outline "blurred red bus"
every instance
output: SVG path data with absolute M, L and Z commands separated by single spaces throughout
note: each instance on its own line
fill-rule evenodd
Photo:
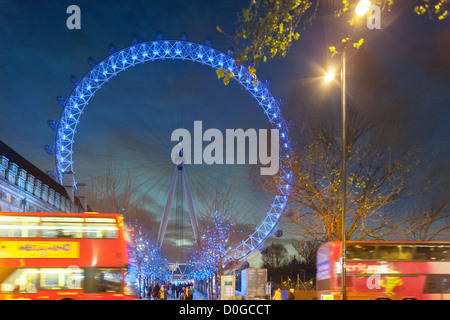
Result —
M 384 299 L 401 300 L 405 299 L 436 300 L 450 300 L 450 242 L 402 242 L 380 241 L 367 241 L 361 242 L 347 241 L 346 271 L 347 299 Z M 334 241 L 325 244 L 319 248 L 317 256 L 317 293 L 318 299 L 341 299 L 341 241 Z
M 0 299 L 31 299 L 35 300 L 78 299 L 135 299 L 135 292 L 132 283 L 128 281 L 130 276 L 127 269 L 129 265 L 128 249 L 129 245 L 126 226 L 121 215 L 117 214 L 77 213 L 64 214 L 60 213 L 0 212 Z

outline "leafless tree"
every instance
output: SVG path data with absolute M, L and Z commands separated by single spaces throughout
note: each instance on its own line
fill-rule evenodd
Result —
M 409 213 L 406 206 L 420 194 L 422 199 L 429 199 L 437 191 L 443 199 L 448 199 L 448 193 L 442 192 L 438 185 L 425 182 L 441 176 L 448 180 L 448 172 L 442 166 L 437 170 L 431 170 L 430 155 L 427 144 L 433 130 L 433 118 L 421 104 L 420 93 L 413 99 L 403 94 L 401 88 L 385 75 L 376 58 L 367 51 L 352 57 L 352 66 L 350 70 L 346 128 L 347 186 L 347 229 L 346 238 L 354 240 L 370 240 L 400 238 L 405 238 L 405 226 L 408 222 L 415 233 L 420 232 L 422 238 L 432 239 L 448 229 L 448 201 L 431 205 L 429 201 L 416 206 L 416 215 Z M 295 132 L 298 143 L 291 157 L 279 160 L 293 172 L 288 209 L 285 213 L 286 218 L 295 224 L 299 236 L 341 241 L 342 217 L 342 147 L 339 98 L 335 98 L 332 93 L 317 95 L 317 83 L 307 83 L 295 90 L 292 100 L 301 105 L 286 109 L 287 116 L 295 119 Z M 279 182 L 277 176 L 262 178 L 254 174 L 256 183 L 264 190 L 275 192 Z M 448 183 L 442 187 L 448 189 Z M 427 115 L 427 122 L 422 120 Z
M 300 240 L 293 240 L 292 245 L 297 252 L 302 261 L 305 265 L 311 266 L 315 266 L 316 264 L 317 252 L 319 248 L 323 243 L 323 241 L 315 240 L 307 240 L 304 239 Z
M 144 208 L 146 201 L 146 196 L 139 193 L 139 186 L 130 171 L 123 172 L 117 169 L 113 163 L 109 160 L 105 176 L 92 180 L 88 194 L 88 200 L 89 204 L 93 210 L 103 213 L 118 213 L 123 214 L 126 220 L 133 223 L 137 219 L 139 220 L 145 216 L 145 212 Z
M 210 192 L 199 193 L 199 197 L 197 201 L 200 205 L 199 212 L 199 222 L 201 237 L 200 243 L 194 249 L 192 256 L 192 264 L 198 271 L 205 270 L 209 270 L 211 275 L 216 275 L 216 280 L 215 284 L 216 292 L 216 300 L 218 293 L 218 279 L 223 273 L 224 264 L 228 264 L 227 267 L 231 267 L 228 257 L 230 252 L 245 236 L 245 232 L 240 231 L 247 231 L 249 226 L 245 222 L 248 217 L 247 213 L 242 211 L 235 200 L 231 185 L 226 188 L 219 184 L 214 188 L 210 189 Z
M 450 165 L 447 159 L 441 159 L 437 154 L 432 152 L 430 155 L 432 160 L 428 167 L 421 177 L 416 180 L 418 183 L 418 189 L 414 191 L 414 196 L 410 204 L 405 208 L 408 212 L 408 222 L 403 226 L 406 240 L 425 241 L 437 241 L 441 240 L 448 241 L 450 238 L 450 177 L 446 173 L 450 172 Z

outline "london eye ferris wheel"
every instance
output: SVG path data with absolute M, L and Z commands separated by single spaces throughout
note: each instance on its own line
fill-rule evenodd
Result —
M 53 146 L 47 146 L 48 152 L 55 156 L 56 164 L 56 178 L 63 184 L 63 174 L 69 172 L 76 173 L 74 182 L 75 188 L 79 170 L 75 161 L 75 134 L 79 131 L 81 135 L 76 144 L 95 140 L 97 136 L 83 137 L 81 117 L 85 112 L 90 120 L 89 126 L 99 126 L 98 133 L 102 135 L 102 127 L 114 131 L 116 135 L 112 145 L 121 144 L 126 146 L 145 144 L 147 140 L 159 141 L 160 144 L 153 145 L 145 156 L 138 152 L 127 154 L 137 171 L 154 173 L 152 177 L 142 181 L 149 181 L 147 193 L 166 193 L 167 183 L 170 179 L 171 166 L 167 166 L 169 140 L 163 143 L 163 136 L 179 125 L 183 126 L 200 116 L 206 119 L 215 118 L 211 125 L 236 126 L 232 124 L 219 124 L 223 119 L 224 114 L 231 114 L 235 125 L 256 116 L 254 114 L 246 115 L 241 104 L 253 104 L 252 109 L 265 119 L 267 125 L 279 131 L 279 159 L 290 157 L 291 145 L 287 124 L 281 115 L 279 101 L 273 97 L 267 85 L 249 72 L 245 66 L 236 63 L 231 55 L 212 48 L 209 42 L 202 44 L 191 42 L 184 37 L 180 40 L 165 40 L 159 35 L 156 40 L 147 42 L 133 41 L 132 45 L 119 50 L 110 47 L 110 55 L 97 63 L 93 58 L 87 59 L 91 68 L 81 79 L 71 78 L 74 88 L 67 98 L 58 97 L 58 101 L 63 109 L 59 120 L 54 123 L 56 138 Z M 157 77 L 156 81 L 179 82 L 178 73 L 171 77 L 163 72 L 153 72 L 135 66 L 158 64 L 156 68 L 165 68 L 160 65 L 161 61 L 180 61 L 173 67 L 179 73 L 189 61 L 205 67 L 189 69 L 184 86 L 198 91 L 198 97 L 204 96 L 209 88 L 193 88 L 188 79 L 200 78 L 209 73 L 204 86 L 209 86 L 210 79 L 216 78 L 215 70 L 222 69 L 231 74 L 239 87 L 244 89 L 240 95 L 245 95 L 245 101 L 229 101 L 227 108 L 202 107 L 188 102 L 181 91 L 155 92 L 149 102 L 151 106 L 143 111 L 142 107 L 131 98 L 126 98 L 123 108 L 134 118 L 133 123 L 124 118 L 117 123 L 110 119 L 108 104 L 114 104 L 118 98 L 114 94 L 115 86 L 127 85 L 126 73 L 121 72 L 134 68 L 142 81 Z M 246 238 L 232 249 L 230 257 L 236 260 L 244 258 L 262 245 L 264 241 L 273 231 L 279 220 L 286 205 L 289 192 L 289 182 L 292 175 L 289 169 L 280 161 L 277 190 L 270 200 L 265 203 L 258 200 L 258 196 L 254 196 L 250 207 L 254 207 L 256 211 L 264 211 L 255 229 Z M 201 167 L 189 167 L 191 184 L 209 189 L 208 180 L 217 182 L 217 175 L 234 181 L 234 186 L 243 183 L 242 171 L 221 167 L 217 169 Z M 112 155 L 119 151 L 94 144 L 90 150 L 85 144 L 78 153 L 81 160 L 84 154 L 93 154 L 105 152 Z M 166 106 L 161 106 L 157 103 L 158 95 L 170 97 L 176 107 L 172 110 Z M 227 97 L 230 91 L 237 91 L 236 87 L 226 87 L 222 85 L 222 94 Z M 96 107 L 94 95 L 105 103 L 103 108 Z M 130 85 L 128 90 L 139 95 L 146 94 Z M 155 181 L 163 180 L 165 187 L 156 187 Z M 88 111 L 88 104 L 92 105 L 90 108 L 99 110 Z M 145 161 L 146 157 L 152 160 L 151 164 Z M 125 130 L 127 137 L 120 138 Z M 112 80 L 121 73 L 120 79 Z M 259 106 L 259 111 L 255 111 L 255 105 Z M 195 108 L 199 113 L 192 112 Z

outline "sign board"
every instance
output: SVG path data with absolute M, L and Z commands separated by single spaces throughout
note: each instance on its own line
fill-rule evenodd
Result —
M 245 298 L 247 300 L 264 299 L 266 296 L 267 271 L 266 268 L 248 268 L 241 271 L 241 288 L 242 294 Z
M 226 276 L 221 276 L 221 300 L 235 300 L 235 276 L 228 275 Z
M 67 241 L 0 241 L 0 258 L 79 258 L 79 242 Z

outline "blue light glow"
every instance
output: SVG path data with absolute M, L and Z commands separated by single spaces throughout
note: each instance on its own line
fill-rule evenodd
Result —
M 62 113 L 57 131 L 55 150 L 57 176 L 61 184 L 63 183 L 62 177 L 65 172 L 74 171 L 72 157 L 75 130 L 82 112 L 96 92 L 113 77 L 119 73 L 137 64 L 155 60 L 174 59 L 187 60 L 207 65 L 214 69 L 225 68 L 230 72 L 237 74 L 233 79 L 249 92 L 263 110 L 272 126 L 279 129 L 283 142 L 280 146 L 280 156 L 288 158 L 291 150 L 288 129 L 283 118 L 280 114 L 280 102 L 274 99 L 268 89 L 243 66 L 236 66 L 232 57 L 208 46 L 198 44 L 185 41 L 167 40 L 168 41 L 157 40 L 141 43 L 118 51 L 113 50 L 107 59 L 108 63 L 101 63 L 94 66 L 77 84 L 70 97 L 66 100 L 71 102 L 65 104 L 66 111 Z M 230 258 L 238 260 L 245 257 L 257 248 L 259 248 L 275 227 L 287 203 L 286 193 L 289 188 L 288 184 L 292 177 L 289 167 L 282 163 L 279 172 L 279 180 L 278 191 L 266 216 L 249 237 L 230 252 Z M 208 59 L 203 59 L 205 54 Z M 143 54 L 135 54 L 140 51 Z M 154 53 L 150 56 L 148 52 Z M 132 60 L 132 64 L 127 62 Z

